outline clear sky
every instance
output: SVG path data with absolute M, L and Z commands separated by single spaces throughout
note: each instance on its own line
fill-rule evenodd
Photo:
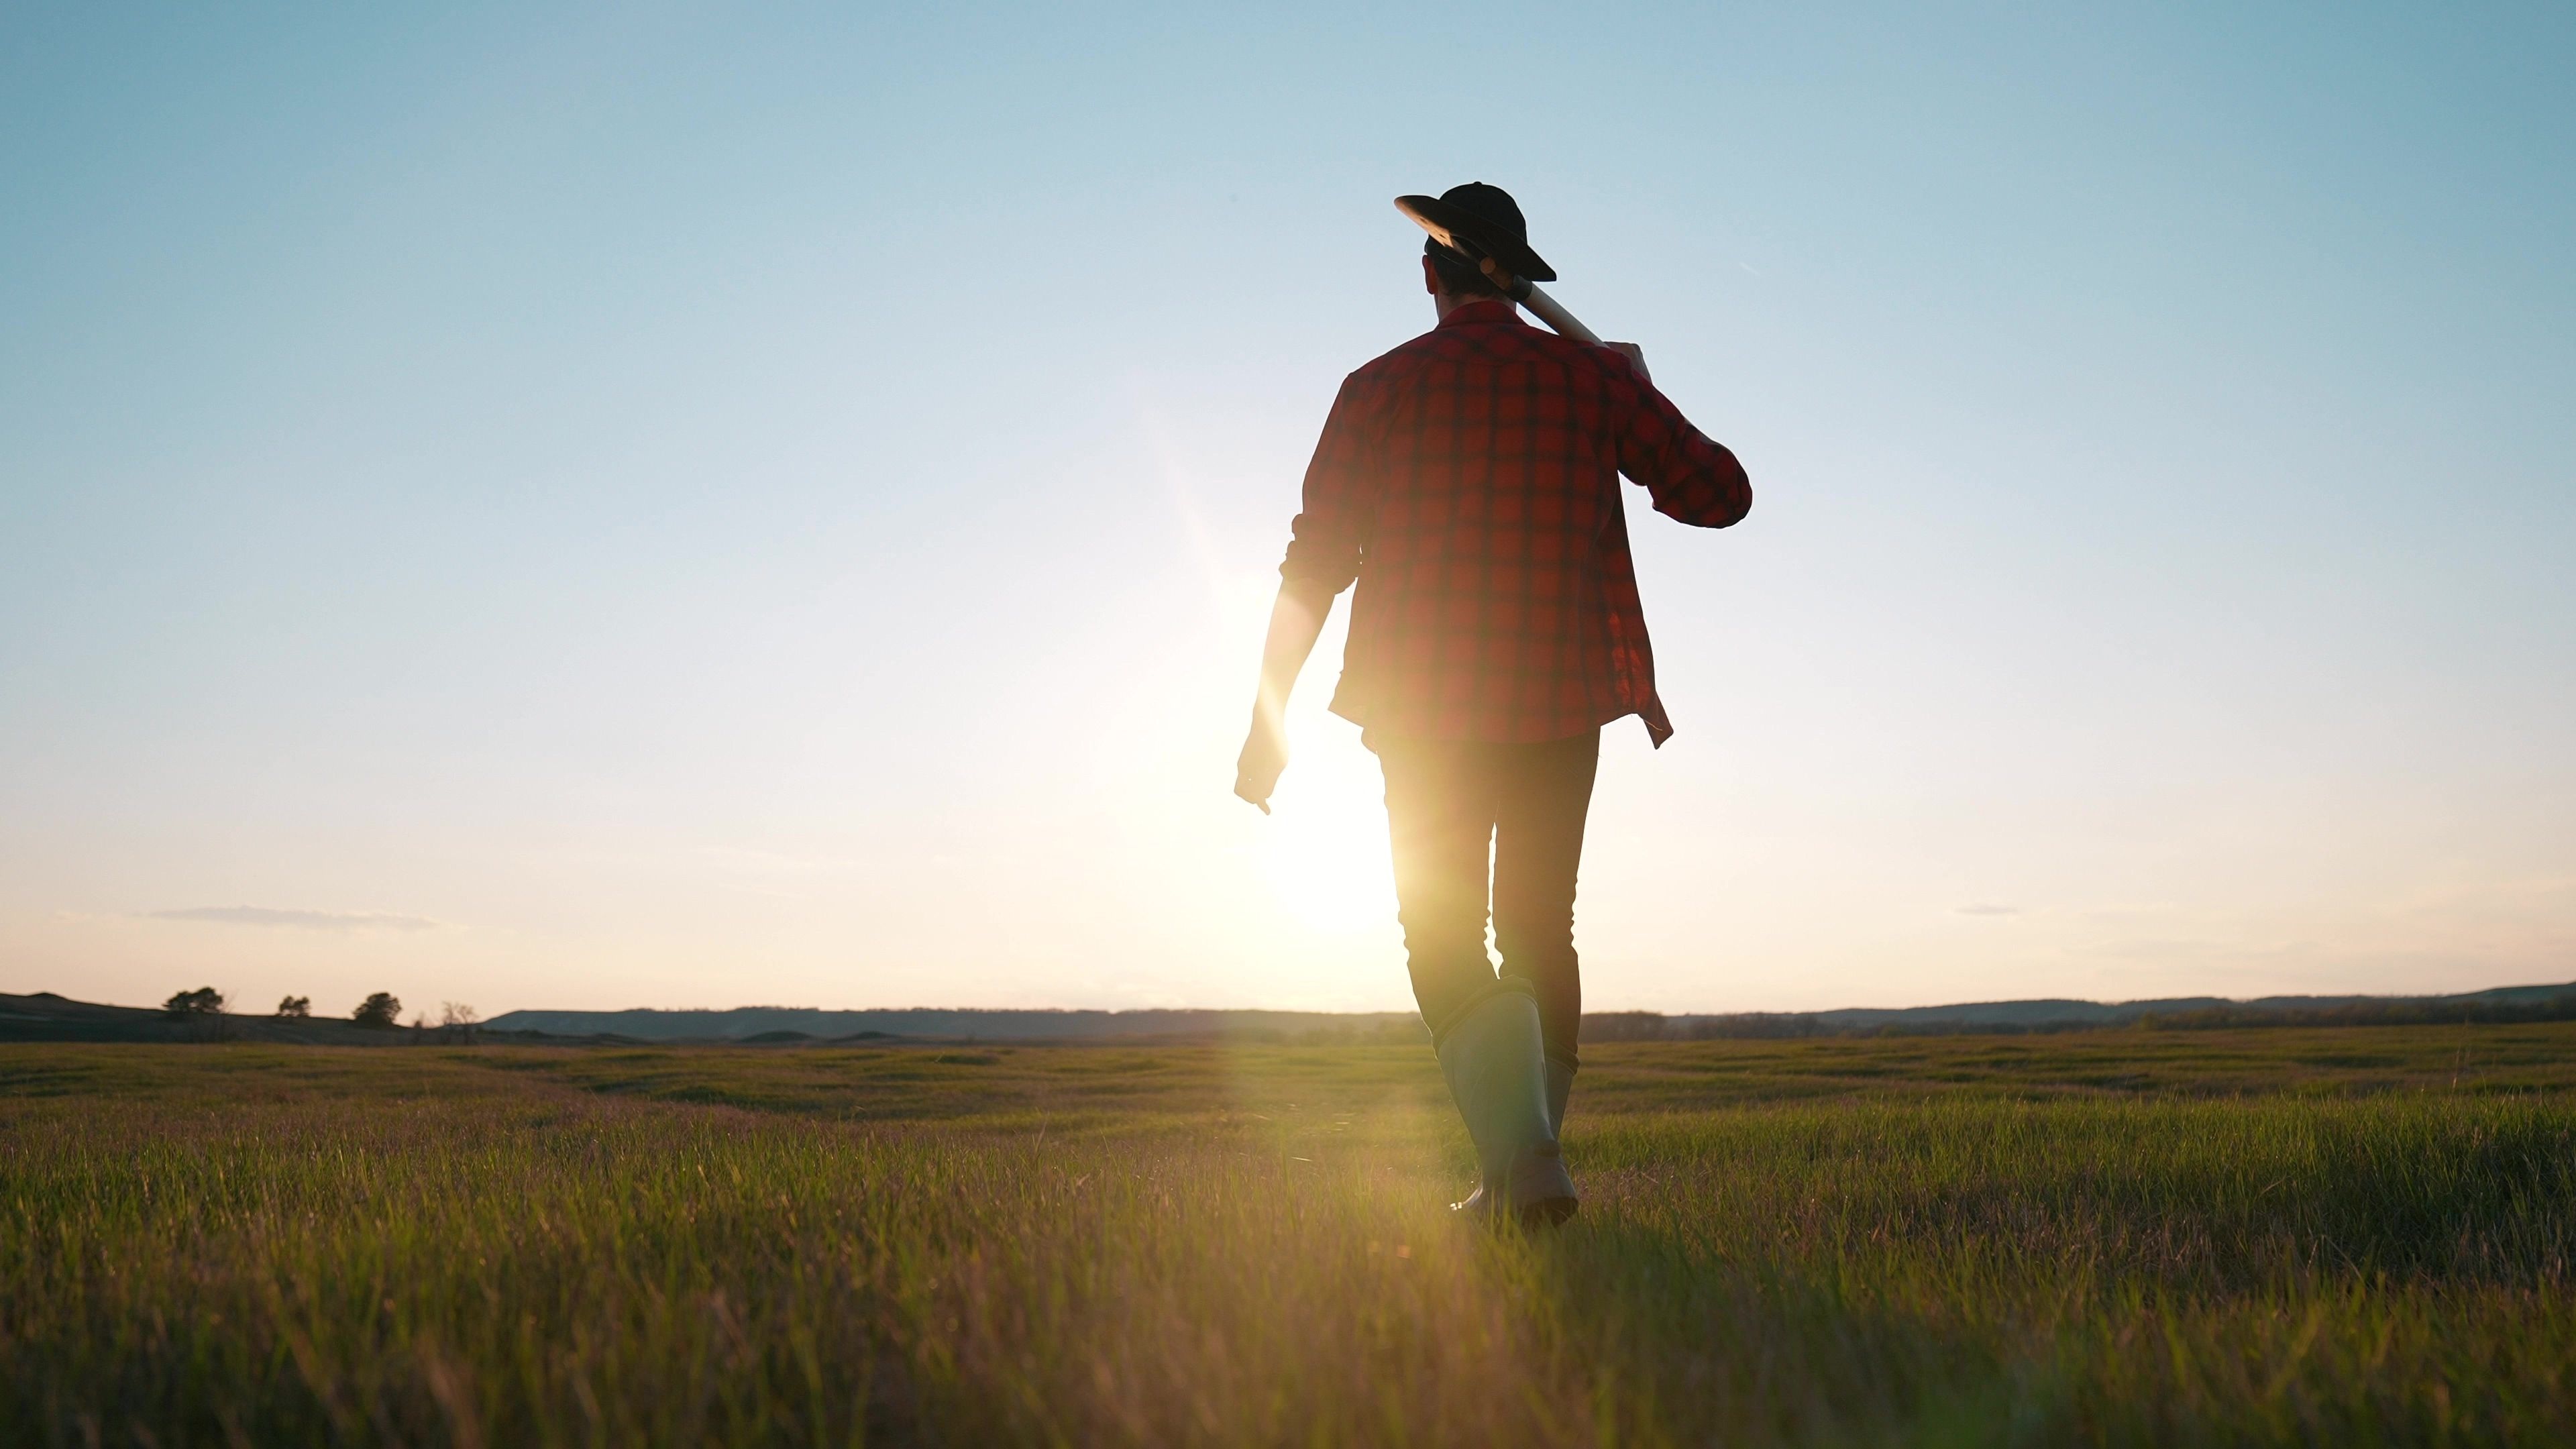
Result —
M 1269 820 L 1228 795 L 1275 567 L 1306 455 L 1341 376 L 1431 323 L 1397 195 L 1483 178 L 1516 192 L 1577 313 L 1645 349 L 1661 385 L 1755 477 L 1752 518 L 1709 534 L 1630 508 L 1674 741 L 1658 754 L 1628 721 L 1606 743 L 1577 928 L 1595 1008 L 1786 1009 L 2010 997 L 2448 990 L 2576 976 L 2576 12 L 2565 6 L 790 7 L 44 5 L 0 14 L 0 984 L 139 1003 L 209 981 L 255 1009 L 291 990 L 336 1013 L 378 988 L 420 1005 L 1407 1006 L 1371 758 L 1321 706 L 1338 661 L 1339 612 L 1292 711 L 1298 754 Z

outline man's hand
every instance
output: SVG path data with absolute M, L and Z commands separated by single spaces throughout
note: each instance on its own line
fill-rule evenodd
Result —
M 1268 801 L 1287 762 L 1288 755 L 1284 732 L 1280 727 L 1257 718 L 1239 757 L 1234 793 L 1240 798 L 1256 806 L 1266 815 L 1270 813 Z
M 1602 346 L 1618 352 L 1627 358 L 1632 368 L 1640 380 L 1652 385 L 1652 380 L 1640 346 L 1634 343 L 1622 342 L 1603 342 Z

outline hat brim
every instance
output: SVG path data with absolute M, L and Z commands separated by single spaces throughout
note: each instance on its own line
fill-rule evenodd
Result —
M 1407 195 L 1396 198 L 1394 205 L 1442 245 L 1477 262 L 1488 256 L 1523 280 L 1552 283 L 1558 275 L 1527 243 L 1498 233 L 1490 221 L 1475 213 L 1432 196 Z

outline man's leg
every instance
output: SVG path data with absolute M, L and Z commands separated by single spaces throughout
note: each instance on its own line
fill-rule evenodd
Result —
M 1494 830 L 1495 808 L 1489 746 L 1459 741 L 1380 738 L 1372 742 L 1384 772 L 1395 883 L 1411 978 L 1419 1008 L 1433 1033 L 1443 1033 L 1456 1012 L 1493 984 L 1496 974 L 1486 950 L 1489 850 Z
M 1470 1216 L 1555 1224 L 1576 1210 L 1579 1196 L 1564 1167 L 1549 1112 L 1541 1022 L 1535 999 L 1520 982 L 1500 982 L 1484 949 L 1489 851 L 1496 819 L 1495 763 L 1503 746 L 1463 742 L 1381 741 L 1377 747 L 1385 773 L 1399 906 L 1416 993 L 1454 1100 L 1477 1148 L 1480 1187 L 1458 1208 Z
M 1496 774 L 1496 825 L 1492 879 L 1492 919 L 1504 976 L 1528 980 L 1539 1005 L 1545 1051 L 1552 1068 L 1568 1082 L 1575 1067 L 1581 1008 L 1579 964 L 1572 937 L 1573 912 L 1586 819 L 1597 770 L 1599 731 L 1537 744 L 1502 746 Z

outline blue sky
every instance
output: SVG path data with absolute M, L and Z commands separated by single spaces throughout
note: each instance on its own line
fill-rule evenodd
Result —
M 1624 725 L 1606 750 L 1578 929 L 1596 1006 L 1778 1009 L 2013 996 L 2436 990 L 2576 977 L 2576 187 L 2576 20 L 2562 7 L 1958 7 L 899 9 L 440 7 L 435 11 L 42 7 L 0 21 L 0 987 L 142 1002 L 209 979 L 255 1005 L 281 993 L 515 1005 L 1404 1005 L 1371 759 L 1324 714 L 1336 629 L 1293 712 L 1298 753 L 1270 821 L 1226 795 L 1267 594 L 1306 453 L 1341 375 L 1430 322 L 1393 195 L 1483 178 L 1515 190 L 1572 306 L 1604 334 L 1642 342 L 1665 389 L 1754 473 L 1753 518 L 1721 535 L 1634 520 L 1675 742 L 1658 755 Z

